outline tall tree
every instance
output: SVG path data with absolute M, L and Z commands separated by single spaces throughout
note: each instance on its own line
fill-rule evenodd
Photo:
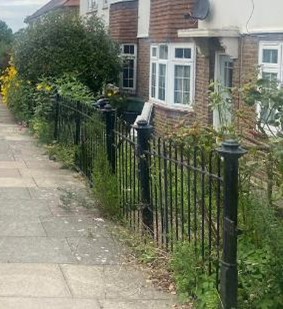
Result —
M 9 53 L 11 46 L 11 44 L 13 39 L 13 35 L 12 31 L 4 21 L 0 20 L 0 73 L 8 65 L 9 57 Z

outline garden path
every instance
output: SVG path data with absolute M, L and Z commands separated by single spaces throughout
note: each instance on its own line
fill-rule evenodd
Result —
M 50 161 L 43 148 L 36 146 L 35 140 L 29 135 L 25 127 L 17 124 L 5 106 L 0 103 L 0 309 L 60 309 L 101 309 L 152 309 L 171 308 L 174 301 L 172 296 L 154 289 L 140 270 L 123 262 L 123 246 L 113 234 L 113 224 L 101 218 L 93 200 L 90 196 L 87 188 L 77 174 L 71 171 L 62 169 L 59 163 Z

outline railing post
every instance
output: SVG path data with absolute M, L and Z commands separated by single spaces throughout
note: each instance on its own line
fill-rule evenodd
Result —
M 149 155 L 147 152 L 149 149 L 149 143 L 150 135 L 152 131 L 152 126 L 148 125 L 146 120 L 139 120 L 134 128 L 137 132 L 138 153 L 139 157 L 139 173 L 141 188 L 141 201 L 143 206 L 142 211 L 142 221 L 144 225 L 152 236 L 154 231 L 153 222 L 153 211 L 151 206 L 150 189 L 150 172 L 149 165 L 150 167 L 149 159 Z
M 242 149 L 239 143 L 234 140 L 229 140 L 222 143 L 222 147 L 218 151 L 220 155 L 224 158 L 224 222 L 223 245 L 223 252 L 221 264 L 220 287 L 220 291 L 222 304 L 222 308 L 227 309 L 233 309 L 237 308 L 238 273 L 237 266 L 237 237 L 238 232 L 237 227 L 238 205 L 238 186 L 239 158 L 245 154 L 246 150 Z
M 59 104 L 59 96 L 60 95 L 56 94 L 52 97 L 53 106 L 55 114 L 55 118 L 54 131 L 54 140 L 58 140 L 59 136 L 59 113 L 60 109 Z
M 105 116 L 106 126 L 106 139 L 107 155 L 108 161 L 110 164 L 112 173 L 115 174 L 116 167 L 115 164 L 116 160 L 115 159 L 116 155 L 115 146 L 115 136 L 114 132 L 115 126 L 115 116 L 116 110 L 112 108 L 111 104 L 106 104 L 104 107 L 103 112 Z

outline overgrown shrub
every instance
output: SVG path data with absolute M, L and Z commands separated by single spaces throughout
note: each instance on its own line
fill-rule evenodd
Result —
M 4 103 L 10 108 L 18 120 L 28 122 L 30 121 L 34 113 L 35 100 L 34 99 L 35 90 L 33 86 L 27 80 L 21 79 L 16 68 L 14 66 L 10 66 L 5 72 L 2 76 L 0 81 L 2 85 L 1 89 L 2 91 Z
M 20 33 L 15 40 L 13 51 L 14 61 L 21 77 L 31 81 L 34 84 L 43 78 L 60 78 L 66 74 L 70 74 L 77 77 L 80 82 L 86 85 L 95 93 L 100 91 L 104 83 L 115 82 L 118 78 L 120 67 L 119 48 L 110 37 L 105 29 L 103 22 L 94 16 L 84 19 L 73 13 L 64 13 L 60 10 L 46 15 L 39 19 Z

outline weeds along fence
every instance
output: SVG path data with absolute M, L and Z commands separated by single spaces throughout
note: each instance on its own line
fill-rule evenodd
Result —
M 203 271 L 215 278 L 215 286 L 220 288 L 223 308 L 236 308 L 237 296 L 237 266 L 236 262 L 237 248 L 237 215 L 238 193 L 238 159 L 244 152 L 238 143 L 231 141 L 224 143 L 221 149 L 208 151 L 197 145 L 186 145 L 162 138 L 154 136 L 152 127 L 142 120 L 134 126 L 117 117 L 114 110 L 107 104 L 104 109 L 98 110 L 91 106 L 58 97 L 55 101 L 55 123 L 54 136 L 57 142 L 76 149 L 76 165 L 92 183 L 96 185 L 96 169 L 100 169 L 101 156 L 106 156 L 109 167 L 117 182 L 118 212 L 135 232 L 154 240 L 157 245 L 165 250 L 174 251 L 179 244 L 188 242 L 192 248 Z

